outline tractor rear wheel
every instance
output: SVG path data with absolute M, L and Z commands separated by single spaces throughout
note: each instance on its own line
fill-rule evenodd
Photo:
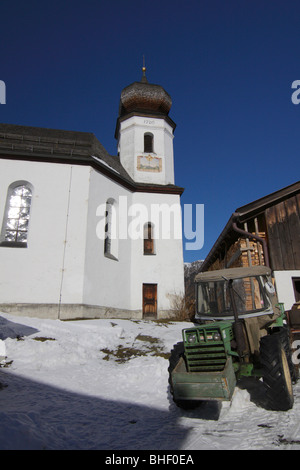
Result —
M 260 343 L 260 350 L 261 362 L 263 370 L 263 381 L 266 388 L 266 393 L 271 409 L 278 411 L 285 411 L 291 409 L 293 406 L 294 401 L 291 375 L 287 356 L 285 348 L 278 334 L 263 336 Z
M 284 326 L 279 329 L 279 332 L 275 333 L 275 334 L 280 336 L 280 339 L 285 350 L 290 370 L 292 382 L 294 384 L 298 381 L 299 377 L 299 368 L 297 365 L 293 364 L 292 357 L 291 341 L 290 332 L 289 328 L 286 326 Z

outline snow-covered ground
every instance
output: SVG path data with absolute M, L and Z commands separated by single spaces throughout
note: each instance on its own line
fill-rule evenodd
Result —
M 0 449 L 94 449 L 117 450 L 176 450 L 186 451 L 200 449 L 300 449 L 300 383 L 294 386 L 295 398 L 294 408 L 287 412 L 272 412 L 264 408 L 264 396 L 261 382 L 246 381 L 236 388 L 232 404 L 207 402 L 191 412 L 178 409 L 173 403 L 168 390 L 168 361 L 165 356 L 176 342 L 181 341 L 181 329 L 191 323 L 163 323 L 122 320 L 93 320 L 65 322 L 54 320 L 18 317 L 0 313 L 0 339 L 4 340 L 7 358 L 5 365 L 0 368 Z

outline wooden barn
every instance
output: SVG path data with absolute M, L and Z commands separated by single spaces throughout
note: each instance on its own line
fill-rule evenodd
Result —
M 201 272 L 218 269 L 256 265 L 266 265 L 272 268 L 276 285 L 279 301 L 284 303 L 286 309 L 290 309 L 294 303 L 300 301 L 300 181 L 250 203 L 237 209 L 232 215 L 201 266 Z

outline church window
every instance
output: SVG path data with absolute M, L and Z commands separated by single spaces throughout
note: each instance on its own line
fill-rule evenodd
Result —
M 104 249 L 104 253 L 106 254 L 110 254 L 111 248 L 111 219 L 112 205 L 108 203 L 106 205 L 106 209 L 105 218 L 106 216 L 105 223 L 105 234 Z
M 152 153 L 153 151 L 153 145 L 154 137 L 152 133 L 145 133 L 144 136 L 144 153 Z
M 154 229 L 153 225 L 149 222 L 144 225 L 144 255 L 151 255 L 155 254 L 154 243 Z
M 117 207 L 116 203 L 113 199 L 109 199 L 106 204 L 105 223 L 105 228 L 104 251 L 104 255 L 109 258 L 117 260 L 118 258 L 118 249 L 117 226 Z
M 1 246 L 10 246 L 27 247 L 30 212 L 32 197 L 32 186 L 26 182 L 16 182 L 9 186 L 8 190 L 6 206 L 1 235 Z

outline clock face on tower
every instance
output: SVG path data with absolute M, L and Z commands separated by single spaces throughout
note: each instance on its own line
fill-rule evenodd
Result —
M 137 170 L 141 171 L 158 173 L 162 171 L 162 158 L 156 157 L 149 155 L 145 156 L 138 156 L 137 159 Z

